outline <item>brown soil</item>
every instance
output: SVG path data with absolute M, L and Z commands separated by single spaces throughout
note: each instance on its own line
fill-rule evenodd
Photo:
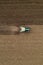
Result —
M 13 1 L 8 0 L 10 1 L 2 0 L 4 1 L 1 0 L 0 3 L 0 25 L 13 25 L 26 24 L 30 24 L 28 23 L 33 24 L 33 25 L 29 25 L 31 28 L 31 32 L 29 33 L 24 33 L 17 35 L 0 35 L 0 65 L 43 65 L 43 25 L 34 25 L 35 24 L 43 24 L 43 0 L 29 0 L 23 1 L 25 0 L 20 1 L 20 0 L 15 1 L 11 0 Z

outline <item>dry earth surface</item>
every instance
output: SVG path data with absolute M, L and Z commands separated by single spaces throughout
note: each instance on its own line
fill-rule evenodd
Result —
M 26 34 L 23 33 L 19 35 L 0 35 L 0 65 L 27 65 L 25 64 L 30 65 L 43 65 L 43 25 L 30 25 L 32 29 L 30 33 Z
M 23 24 L 32 24 L 34 25 L 30 25 L 31 29 L 31 32 L 30 33 L 26 33 L 25 35 L 25 33 L 18 35 L 0 35 L 0 65 L 43 65 L 43 25 L 39 25 L 41 24 L 43 24 L 43 0 L 14 0 L 16 1 L 12 0 L 7 1 L 9 0 L 2 0 L 4 1 L 0 0 L 0 25 L 14 25 L 18 24 L 16 25 Z M 37 23 L 38 25 L 36 25 Z

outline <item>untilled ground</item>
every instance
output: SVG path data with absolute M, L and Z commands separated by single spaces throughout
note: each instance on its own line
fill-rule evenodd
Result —
M 31 31 L 31 32 L 27 34 L 23 34 L 23 33 L 19 35 L 0 35 L 0 65 L 27 65 L 25 64 L 30 65 L 43 65 L 43 25 L 31 25 L 32 30 Z
M 24 1 L 24 0 L 23 1 L 19 0 L 13 1 L 15 0 L 10 1 L 12 0 L 6 1 L 8 0 L 2 0 L 4 1 L 1 0 L 0 3 L 0 25 L 12 25 L 27 24 L 32 24 L 34 25 L 29 25 L 31 28 L 31 32 L 29 33 L 23 34 L 25 33 L 23 33 L 19 35 L 0 35 L 0 65 L 43 65 L 43 25 L 39 25 L 41 24 L 43 24 L 43 0 L 31 0 L 27 1 L 29 0 Z M 37 23 L 38 25 L 36 25 Z

